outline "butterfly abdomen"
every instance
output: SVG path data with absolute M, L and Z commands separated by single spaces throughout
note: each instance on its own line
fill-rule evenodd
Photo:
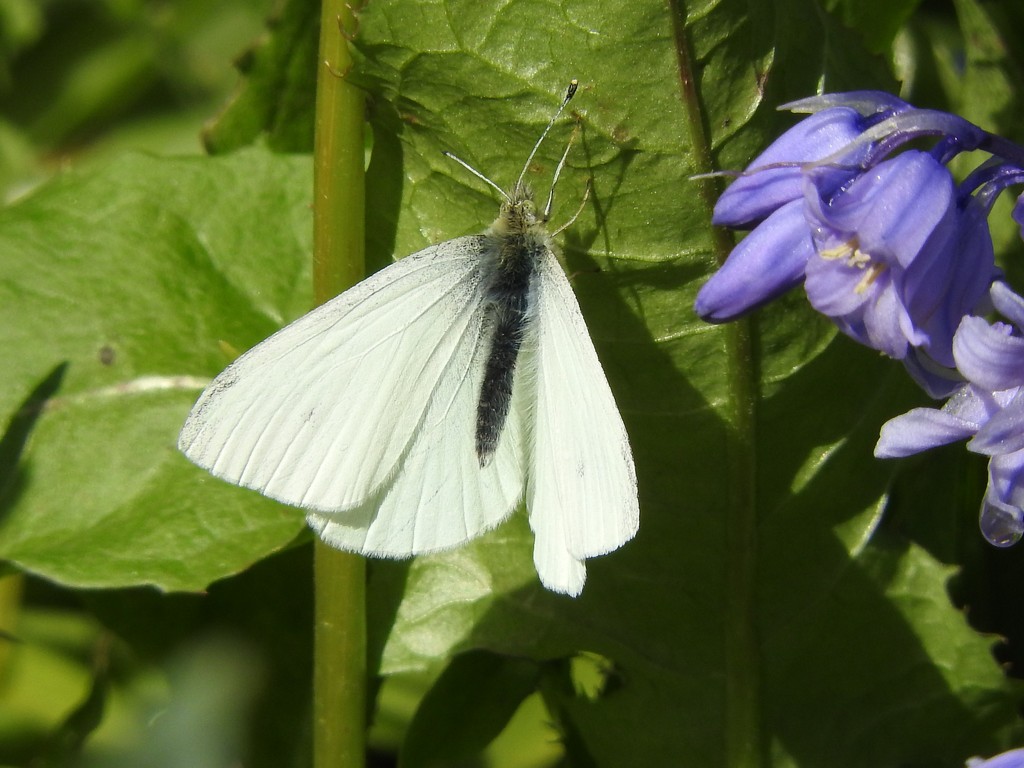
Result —
M 487 291 L 486 321 L 490 337 L 477 411 L 476 430 L 476 450 L 481 466 L 486 466 L 495 451 L 510 409 L 516 364 L 531 314 L 531 299 L 530 284 L 537 262 L 547 245 L 526 234 L 509 236 L 496 245 L 496 267 L 493 280 Z

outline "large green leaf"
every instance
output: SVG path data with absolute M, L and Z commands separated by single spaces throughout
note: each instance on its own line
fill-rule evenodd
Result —
M 310 163 L 253 150 L 224 159 L 159 160 L 140 156 L 127 158 L 94 175 L 68 175 L 0 214 L 0 330 L 8 357 L 0 400 L 0 414 L 20 413 L 4 440 L 23 447 L 17 467 L 9 466 L 0 519 L 0 556 L 63 583 L 78 586 L 117 586 L 151 583 L 165 589 L 196 590 L 279 549 L 302 529 L 301 515 L 253 494 L 243 497 L 191 466 L 175 449 L 176 433 L 200 389 L 232 356 L 218 345 L 242 351 L 308 306 Z M 42 403 L 30 395 L 45 379 L 50 390 Z
M 528 572 L 512 570 L 528 556 L 522 520 L 459 552 L 417 560 L 409 569 L 378 565 L 370 588 L 393 601 L 375 617 L 391 628 L 381 660 L 385 672 L 425 666 L 441 653 L 477 647 L 550 659 L 596 650 L 614 665 L 605 695 L 591 701 L 558 684 L 547 690 L 572 752 L 585 751 L 594 765 L 739 765 L 744 740 L 774 765 L 874 766 L 935 760 L 948 766 L 1006 743 L 1015 729 L 1014 697 L 990 654 L 990 642 L 972 631 L 944 593 L 949 571 L 915 546 L 872 537 L 883 509 L 891 466 L 871 458 L 880 424 L 912 403 L 912 389 L 899 370 L 832 333 L 795 297 L 765 311 L 752 323 L 753 355 L 747 357 L 725 329 L 709 328 L 692 316 L 692 301 L 714 253 L 706 207 L 689 175 L 705 171 L 693 141 L 708 140 L 723 167 L 741 167 L 765 140 L 773 103 L 813 93 L 818 77 L 830 88 L 890 86 L 882 68 L 834 21 L 800 2 L 758 7 L 758 18 L 729 3 L 708 4 L 675 23 L 663 7 L 644 4 L 623 15 L 585 4 L 564 5 L 513 2 L 497 15 L 467 5 L 367 7 L 361 18 L 362 83 L 388 95 L 402 125 L 401 164 L 407 172 L 395 249 L 402 253 L 444 235 L 432 228 L 439 199 L 445 220 L 462 221 L 465 192 L 453 188 L 437 150 L 449 147 L 502 184 L 514 178 L 535 129 L 511 132 L 527 114 L 538 127 L 570 75 L 584 83 L 573 107 L 583 114 L 583 138 L 560 199 L 592 177 L 592 200 L 565 239 L 565 261 L 634 443 L 641 491 L 642 525 L 636 540 L 590 566 L 590 582 L 578 602 L 536 592 Z M 699 60 L 698 102 L 680 100 L 679 81 L 697 74 L 679 68 Z M 743 517 L 730 507 L 747 495 L 755 505 L 754 527 L 732 529 Z M 756 415 L 753 427 L 736 436 L 733 412 L 750 408 Z M 452 84 L 459 81 L 491 98 L 483 107 Z M 732 451 L 737 442 L 753 445 L 754 461 L 748 466 Z M 378 131 L 395 124 L 386 107 L 378 103 Z M 730 382 L 756 378 L 752 400 Z M 556 139 L 538 164 L 549 169 L 558 150 Z M 793 18 L 814 19 L 804 27 L 785 23 Z

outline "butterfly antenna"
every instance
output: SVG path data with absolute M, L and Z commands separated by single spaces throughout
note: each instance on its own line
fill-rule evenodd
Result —
M 450 152 L 444 150 L 443 154 L 450 159 L 456 162 L 472 174 L 489 185 L 493 188 L 498 191 L 501 196 L 510 202 L 510 196 L 497 184 L 457 156 Z
M 577 219 L 582 213 L 588 201 L 591 191 L 591 185 L 589 179 L 579 207 L 570 219 L 551 233 L 551 237 L 555 237 L 563 231 L 574 224 Z
M 555 122 L 561 114 L 566 106 L 576 93 L 578 86 L 578 80 L 572 79 L 567 89 L 566 94 L 561 104 L 546 126 L 531 152 L 526 162 L 514 188 L 516 192 L 521 191 L 523 182 L 525 175 L 535 156 L 540 146 Z
M 544 209 L 543 220 L 546 221 L 549 219 L 553 204 L 555 186 L 566 163 L 568 155 L 577 136 L 578 132 L 578 123 L 577 126 L 573 131 L 565 150 L 555 170 L 549 191 L 549 195 Z

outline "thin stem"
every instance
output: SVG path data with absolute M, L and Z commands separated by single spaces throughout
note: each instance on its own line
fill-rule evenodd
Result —
M 365 765 L 366 691 L 365 563 L 362 557 L 333 549 L 316 540 L 314 562 L 316 609 L 314 641 L 314 710 L 313 734 L 314 768 L 361 768 Z
M 343 31 L 356 25 L 350 6 L 342 0 L 323 0 L 321 21 L 320 66 L 317 81 L 314 165 L 314 286 L 316 303 L 323 303 L 365 277 L 364 246 L 364 217 L 365 201 L 363 132 L 365 108 L 363 92 L 346 81 L 345 76 L 353 63 Z
M 728 323 L 722 330 L 728 362 L 726 380 L 730 409 L 727 437 L 727 463 L 724 480 L 729 490 L 725 519 L 726 531 L 724 648 L 725 701 L 724 724 L 724 765 L 728 768 L 758 768 L 763 764 L 760 711 L 760 657 L 756 618 L 757 560 L 757 532 L 755 415 L 758 392 L 755 354 L 748 320 Z M 685 0 L 667 0 L 672 18 L 681 94 L 697 173 L 706 175 L 698 181 L 698 194 L 706 208 L 709 221 L 721 181 L 705 176 L 716 171 L 698 83 L 699 69 L 694 59 L 685 23 Z M 714 229 L 712 235 L 712 248 L 720 264 L 724 261 L 734 243 L 724 230 Z
M 324 0 L 321 11 L 319 68 L 317 83 L 314 162 L 314 293 L 316 302 L 322 304 L 364 276 L 364 101 L 362 92 L 344 80 L 352 64 L 345 31 L 357 28 L 350 6 L 341 0 Z M 334 550 L 316 541 L 314 559 L 315 594 L 313 768 L 362 768 L 365 764 L 366 704 L 366 646 L 365 563 L 362 557 Z

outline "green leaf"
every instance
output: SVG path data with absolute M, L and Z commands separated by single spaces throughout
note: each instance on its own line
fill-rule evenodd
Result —
M 263 559 L 240 575 L 214 583 L 202 594 L 164 594 L 150 588 L 108 589 L 78 593 L 93 616 L 130 645 L 137 663 L 145 669 L 165 666 L 169 659 L 193 653 L 210 638 L 233 641 L 250 660 L 241 682 L 248 690 L 256 680 L 258 692 L 245 708 L 248 727 L 244 764 L 250 768 L 276 768 L 307 765 L 310 748 L 310 694 L 312 630 L 313 626 L 311 549 L 309 542 Z
M 895 37 L 920 4 L 920 0 L 839 0 L 830 0 L 826 5 L 830 11 L 837 12 L 845 25 L 857 29 L 863 35 L 866 46 L 875 54 L 884 54 L 889 50 Z
M 251 47 L 239 61 L 237 66 L 244 78 L 227 109 L 204 131 L 204 142 L 211 153 L 222 153 L 246 146 L 265 134 L 268 145 L 281 152 L 311 152 L 313 145 L 313 102 L 317 64 L 317 30 L 319 23 L 319 4 L 308 0 L 289 0 L 269 23 L 268 34 Z
M 0 177 L 0 186 L 6 202 L 73 162 L 79 168 L 88 163 L 104 162 L 128 150 L 146 149 L 162 153 L 198 153 L 201 149 L 200 130 L 237 82 L 237 75 L 226 59 L 243 48 L 260 29 L 269 0 L 222 0 L 216 3 L 188 1 L 163 4 L 126 0 L 0 0 Z
M 955 103 L 958 111 L 969 119 L 1018 141 L 1024 132 L 1019 128 L 1024 109 L 1017 100 L 1020 79 L 1024 74 L 1024 66 L 1018 57 L 1023 51 L 1014 51 L 1014 42 L 1007 34 L 1018 19 L 1006 18 L 1007 12 L 1013 13 L 1012 6 L 1005 9 L 981 4 L 973 0 L 956 0 L 955 5 L 960 22 L 966 59 L 961 68 L 961 79 Z
M 35 608 L 24 609 L 18 620 L 9 662 L 4 668 L 2 693 L 4 705 L 0 710 L 0 765 L 82 765 L 79 749 L 84 745 L 84 754 L 97 747 L 102 750 L 127 742 L 139 729 L 138 709 L 141 701 L 157 687 L 150 670 L 140 670 L 127 661 L 123 645 L 118 643 L 91 618 L 66 610 Z
M 0 88 L 7 89 L 11 88 L 11 80 L 9 66 L 18 51 L 34 42 L 40 34 L 42 25 L 42 14 L 38 6 L 30 0 L 0 0 Z
M 197 590 L 278 550 L 302 530 L 302 515 L 253 494 L 242 494 L 191 466 L 175 449 L 176 432 L 202 386 L 232 358 L 218 344 L 238 353 L 308 307 L 309 198 L 310 166 L 307 159 L 285 159 L 257 149 L 220 160 L 160 160 L 132 156 L 93 176 L 69 175 L 0 214 L 0 333 L 10 356 L 0 397 L 0 412 L 14 417 L 33 389 L 59 366 L 67 366 L 59 387 L 33 416 L 15 477 L 9 479 L 0 517 L 0 556 L 69 586 L 116 586 L 151 583 L 164 589 Z
M 991 658 L 988 641 L 974 633 L 944 594 L 949 573 L 921 550 L 874 541 L 892 468 L 871 456 L 880 425 L 912 400 L 903 372 L 835 334 L 795 295 L 763 311 L 751 323 L 753 358 L 734 349 L 729 329 L 711 328 L 693 318 L 692 301 L 714 254 L 707 210 L 689 176 L 703 171 L 690 125 L 705 126 L 721 167 L 741 168 L 769 137 L 776 103 L 812 93 L 819 79 L 830 89 L 891 86 L 891 77 L 840 24 L 806 4 L 777 4 L 773 12 L 807 20 L 773 42 L 773 27 L 728 2 L 706 7 L 677 29 L 660 6 L 637 6 L 632 14 L 605 13 L 597 6 L 516 3 L 496 15 L 454 1 L 441 7 L 369 6 L 361 16 L 362 67 L 353 76 L 388 99 L 378 98 L 373 118 L 377 135 L 399 126 L 401 145 L 390 154 L 407 170 L 395 241 L 398 254 L 481 226 L 465 208 L 479 185 L 446 169 L 438 150 L 451 149 L 500 184 L 515 178 L 526 150 L 570 75 L 582 80 L 573 108 L 582 115 L 582 136 L 558 195 L 555 220 L 591 176 L 593 197 L 562 243 L 568 271 L 629 430 L 638 466 L 642 513 L 640 534 L 620 550 L 588 563 L 589 581 L 579 601 L 536 592 L 527 561 L 531 541 L 521 518 L 457 552 L 417 559 L 409 568 L 381 564 L 373 570 L 371 617 L 386 673 L 427 666 L 441 654 L 476 648 L 531 658 L 571 657 L 582 647 L 612 660 L 616 684 L 592 701 L 562 687 L 549 695 L 572 755 L 587 765 L 695 765 L 743 764 L 723 746 L 746 743 L 770 765 L 876 766 L 941 756 L 951 764 L 1009 743 L 1017 731 L 1014 693 Z M 735 408 L 755 411 L 754 429 L 738 436 L 753 445 L 752 475 L 732 474 Z M 683 61 L 701 62 L 696 114 L 684 110 L 675 87 Z M 737 477 L 756 507 L 754 528 L 733 530 Z M 540 150 L 536 183 L 540 187 L 560 148 L 557 136 Z M 737 403 L 731 379 L 756 376 L 757 399 Z M 371 230 L 387 229 L 394 212 L 370 208 Z M 886 654 L 864 654 L 863 643 Z
M 957 0 L 955 4 L 962 31 L 966 59 L 955 104 L 957 112 L 986 129 L 1017 141 L 1024 139 L 1021 123 L 1024 119 L 1024 105 L 1020 101 L 1020 84 L 1024 75 L 1023 49 L 1016 49 L 1010 34 L 1024 18 L 1019 9 L 1011 5 L 1003 9 L 980 4 L 972 0 Z M 1008 260 L 1015 278 L 1020 274 L 1019 264 L 1021 255 L 1020 228 L 1011 217 L 1013 198 L 1005 194 L 996 204 L 990 219 L 994 242 L 1000 251 L 1014 250 Z
M 455 657 L 424 697 L 407 733 L 400 764 L 405 768 L 426 768 L 459 762 L 479 754 L 498 735 L 526 697 L 535 690 L 539 676 L 538 664 L 525 660 L 508 659 L 483 651 L 474 651 Z

